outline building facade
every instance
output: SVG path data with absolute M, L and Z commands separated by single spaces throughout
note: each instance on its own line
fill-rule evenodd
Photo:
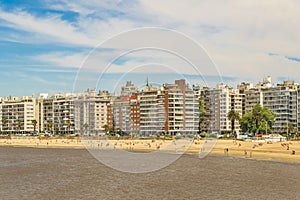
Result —
M 10 98 L 4 97 L 3 98 L 2 97 L 0 107 L 1 105 L 1 131 L 5 133 L 29 133 L 34 131 L 34 126 L 33 119 L 34 121 L 36 117 L 35 114 L 36 114 L 35 109 L 35 99 L 33 95 L 31 96 L 24 96 L 20 99 L 17 97 L 8 97 Z
M 241 93 L 239 89 L 234 89 L 225 84 L 220 84 L 215 88 L 209 88 L 205 87 L 197 91 L 199 98 L 203 101 L 205 110 L 205 121 L 201 129 L 209 133 L 215 133 L 222 134 L 231 132 L 231 122 L 227 116 L 230 110 L 234 110 L 239 113 L 240 118 L 242 116 L 245 108 L 245 94 Z M 239 123 L 236 119 L 235 124 L 235 130 L 238 134 L 240 130 Z
M 176 80 L 174 84 L 166 84 L 161 87 L 156 88 L 151 86 L 147 85 L 141 93 L 139 94 L 140 98 L 140 131 L 141 135 L 151 135 L 161 133 L 166 133 L 171 135 L 184 134 L 194 134 L 198 132 L 198 100 L 193 90 L 186 84 L 185 80 Z

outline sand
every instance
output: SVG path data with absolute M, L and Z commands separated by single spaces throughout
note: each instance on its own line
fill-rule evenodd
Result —
M 180 141 L 164 140 L 141 140 L 137 139 L 131 140 L 95 140 L 82 142 L 80 138 L 70 139 L 62 139 L 56 138 L 40 139 L 32 137 L 28 138 L 23 138 L 4 139 L 0 139 L 0 146 L 16 146 L 42 148 L 85 148 L 108 149 L 121 149 L 131 151 L 143 151 L 147 152 L 152 151 L 162 150 L 176 153 L 181 152 L 197 154 L 202 150 L 205 140 L 188 140 L 180 143 Z M 265 142 L 261 143 L 253 141 L 218 140 L 217 140 L 210 154 L 215 155 L 234 156 L 243 157 L 249 159 L 258 159 L 300 163 L 300 141 L 276 142 L 269 144 Z M 296 151 L 294 156 L 291 151 Z M 228 152 L 225 150 L 228 149 Z

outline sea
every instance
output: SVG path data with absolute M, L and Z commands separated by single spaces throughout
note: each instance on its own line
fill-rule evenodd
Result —
M 300 199 L 300 164 L 256 160 L 236 157 L 216 156 L 211 155 L 201 159 L 196 155 L 186 154 L 171 164 L 159 170 L 146 173 L 131 173 L 121 172 L 106 166 L 93 157 L 86 149 L 33 148 L 22 147 L 0 147 L 0 199 L 71 199 L 116 199 L 129 200 L 140 199 L 144 200 L 161 199 L 249 199 Z

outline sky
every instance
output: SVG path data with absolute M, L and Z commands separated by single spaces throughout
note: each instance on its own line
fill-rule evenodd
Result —
M 214 0 L 206 1 L 191 0 L 181 1 L 135 0 L 131 1 L 97 0 L 82 1 L 76 0 L 38 0 L 34 1 L 22 0 L 12 0 L 8 1 L 0 1 L 0 96 L 19 96 L 43 93 L 49 93 L 81 91 L 90 88 L 118 91 L 121 85 L 125 84 L 127 80 L 132 80 L 134 84 L 141 88 L 145 86 L 147 78 L 152 85 L 159 85 L 165 83 L 172 83 L 174 79 L 185 78 L 189 84 L 196 84 L 212 86 L 219 82 L 223 82 L 233 86 L 243 81 L 256 83 L 266 76 L 271 76 L 274 83 L 289 79 L 300 82 L 300 2 L 296 0 L 284 0 L 262 1 L 258 0 L 246 1 L 227 0 L 223 1 Z

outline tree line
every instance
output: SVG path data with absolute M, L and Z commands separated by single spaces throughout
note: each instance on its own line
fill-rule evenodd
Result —
M 239 122 L 240 128 L 242 133 L 246 133 L 259 134 L 259 133 L 268 134 L 272 133 L 272 128 L 274 124 L 275 118 L 276 117 L 275 113 L 266 107 L 264 107 L 259 104 L 258 104 L 253 107 L 251 111 L 241 116 L 239 114 L 236 110 L 232 109 L 227 113 L 227 119 L 230 120 L 231 124 L 231 136 L 236 136 L 235 130 L 235 126 L 236 122 Z M 203 100 L 199 100 L 199 134 L 204 131 L 205 127 L 206 120 L 207 120 L 205 108 Z M 287 125 L 287 132 L 292 133 L 297 133 L 294 129 L 293 125 L 289 122 Z

